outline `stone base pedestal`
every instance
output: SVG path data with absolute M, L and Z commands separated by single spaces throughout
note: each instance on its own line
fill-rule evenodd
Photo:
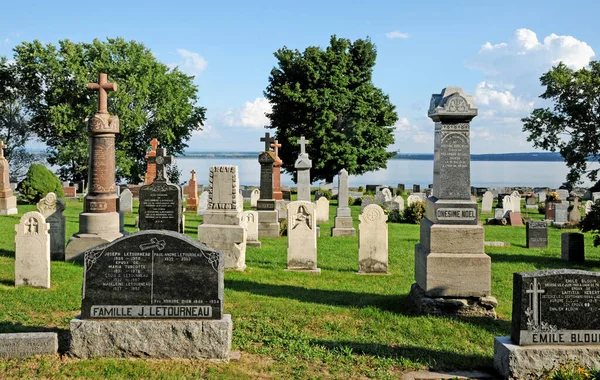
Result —
M 510 337 L 505 337 L 495 337 L 494 342 L 494 368 L 505 378 L 526 378 L 528 374 L 540 374 L 544 368 L 551 368 L 559 361 L 564 361 L 567 359 L 576 359 L 578 363 L 600 370 L 600 345 L 541 345 L 519 346 L 512 343 Z
M 243 271 L 246 267 L 245 259 L 246 255 L 246 247 L 247 231 L 243 226 L 203 224 L 198 227 L 198 240 L 203 243 L 213 248 L 221 249 L 225 255 L 225 261 L 224 266 L 226 270 L 232 270 Z
M 79 216 L 79 231 L 70 238 L 65 250 L 65 260 L 68 261 L 83 264 L 83 252 L 96 246 L 110 242 L 128 233 L 122 229 L 122 213 L 116 212 L 109 213 L 81 213 Z
M 446 315 L 466 317 L 485 317 L 495 319 L 496 315 L 495 309 L 497 306 L 497 301 L 493 296 L 477 297 L 428 297 L 418 284 L 413 284 L 409 294 L 409 298 L 418 313 L 422 314 L 439 315 Z
M 334 225 L 331 230 L 331 237 L 349 237 L 356 236 L 356 231 L 353 225 L 353 221 L 351 216 L 339 216 L 335 218 Z
M 258 234 L 259 238 L 278 238 L 280 230 L 280 224 L 278 220 L 278 210 L 272 210 L 268 211 L 258 210 Z
M 17 206 L 16 197 L 14 196 L 10 196 L 6 198 L 0 198 L 0 215 L 13 215 L 18 213 Z
M 420 235 L 420 243 L 415 246 L 415 280 L 428 297 L 450 297 L 454 298 L 477 297 L 483 297 L 491 295 L 491 258 L 484 253 L 484 230 L 482 226 L 476 225 L 453 225 L 435 224 L 424 218 L 421 222 Z
M 260 248 L 261 248 L 262 245 L 260 241 L 247 241 L 246 244 L 247 247 Z
M 128 357 L 151 358 L 170 358 L 213 359 L 228 360 L 231 348 L 232 334 L 232 326 L 231 315 L 225 313 L 221 320 L 184 320 L 180 319 L 160 320 L 113 320 L 73 319 L 70 323 L 71 340 L 69 353 L 73 356 L 84 359 L 102 357 L 123 358 Z

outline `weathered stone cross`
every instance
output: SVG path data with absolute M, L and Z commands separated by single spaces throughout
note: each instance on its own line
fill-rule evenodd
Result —
M 30 217 L 27 223 L 25 223 L 28 229 L 27 231 L 29 234 L 33 234 L 38 232 L 37 226 L 38 226 L 37 220 L 35 218 L 31 217 Z
M 191 178 L 192 180 L 196 178 L 195 177 L 196 172 L 193 168 L 190 172 L 192 174 L 192 178 Z
M 282 145 L 278 143 L 278 140 L 274 140 L 274 141 L 270 146 L 274 148 L 274 152 L 276 157 L 278 157 L 278 148 L 281 148 L 282 146 Z
M 303 136 L 300 137 L 299 143 L 301 147 L 301 154 L 306 154 L 305 147 L 310 141 L 305 139 L 305 137 Z
M 117 83 L 109 83 L 107 79 L 107 74 L 103 73 L 99 73 L 99 83 L 88 83 L 88 89 L 93 90 L 99 90 L 99 100 L 98 113 L 106 114 L 108 113 L 107 108 L 107 92 L 113 91 L 117 91 Z
M 539 326 L 541 317 L 541 311 L 539 308 L 539 300 L 538 296 L 545 293 L 545 291 L 541 289 L 541 285 L 537 283 L 537 279 L 533 277 L 533 282 L 529 289 L 525 292 L 531 295 L 531 299 L 533 315 L 533 321 L 535 326 Z
M 265 132 L 265 137 L 261 137 L 260 140 L 261 142 L 265 142 L 265 151 L 270 151 L 270 148 L 272 141 L 273 143 L 273 139 L 268 132 L 266 134 Z
M 149 157 L 148 160 L 149 163 L 154 163 L 156 166 L 156 176 L 155 181 L 166 181 L 166 166 L 174 162 L 174 156 L 166 156 L 166 149 L 162 148 L 158 148 L 156 156 Z
M 0 158 L 4 158 L 4 149 L 8 147 L 7 146 L 2 139 L 1 141 L 0 139 Z

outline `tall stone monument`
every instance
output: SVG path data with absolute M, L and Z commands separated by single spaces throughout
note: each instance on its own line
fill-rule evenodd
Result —
M 196 171 L 191 169 L 191 178 L 188 183 L 187 192 L 188 190 L 188 196 L 186 205 L 186 209 L 190 211 L 197 211 L 198 207 L 198 202 L 199 200 L 197 190 L 197 181 L 195 177 Z
M 117 116 L 110 115 L 107 110 L 107 91 L 117 91 L 117 83 L 108 83 L 107 74 L 101 73 L 99 77 L 99 83 L 88 83 L 88 89 L 99 91 L 99 106 L 98 112 L 87 120 L 87 130 L 89 137 L 89 151 L 88 192 L 84 198 L 83 212 L 79 215 L 79 231 L 71 237 L 67 245 L 65 255 L 67 261 L 74 261 L 83 262 L 83 252 L 92 247 L 112 241 L 126 234 L 122 229 L 121 216 L 119 209 L 119 198 L 116 191 L 115 176 L 116 169 L 115 162 L 115 135 L 119 133 L 119 120 Z
M 273 199 L 278 200 L 283 200 L 283 195 L 281 190 L 280 175 L 280 170 L 283 163 L 278 155 L 278 150 L 283 146 L 277 142 L 279 140 L 274 140 L 270 145 L 274 150 L 275 160 L 273 164 L 273 173 L 272 177 L 273 187 Z
M 336 210 L 336 215 L 334 225 L 331 230 L 331 236 L 336 237 L 351 236 L 355 236 L 356 232 L 353 223 L 351 213 L 348 203 L 348 172 L 343 168 L 338 174 L 338 206 Z
M 147 160 L 156 165 L 156 176 L 151 184 L 144 185 L 140 188 L 139 219 L 139 226 L 140 230 L 168 230 L 183 233 L 182 193 L 181 188 L 177 185 L 170 183 L 167 177 L 166 170 L 168 165 L 174 163 L 174 156 L 166 156 L 166 149 L 162 148 L 157 148 L 156 156 L 152 156 Z
M 155 162 L 150 157 L 155 157 L 157 152 L 157 148 L 160 144 L 156 138 L 153 138 L 150 142 L 151 149 L 145 157 L 147 160 L 147 166 L 144 184 L 148 185 L 152 183 L 156 177 L 156 166 Z
M 203 216 L 203 224 L 198 227 L 198 240 L 209 246 L 224 251 L 225 269 L 243 271 L 246 266 L 245 262 L 247 233 L 246 229 L 242 222 L 243 204 L 242 198 L 239 192 L 239 186 L 238 167 L 231 165 L 224 165 L 220 166 L 211 166 L 209 174 L 209 194 L 208 207 Z
M 311 186 L 310 174 L 310 170 L 312 167 L 312 162 L 309 157 L 305 150 L 305 146 L 310 142 L 303 137 L 305 136 L 301 136 L 299 140 L 299 144 L 301 148 L 301 152 L 298 157 L 295 163 L 295 167 L 297 171 L 297 189 L 298 187 L 297 200 L 300 201 L 311 201 L 310 184 Z
M 491 295 L 491 259 L 484 251 L 484 228 L 478 224 L 478 205 L 470 197 L 470 122 L 478 113 L 471 95 L 466 95 L 460 87 L 449 87 L 432 96 L 428 116 L 435 122 L 434 151 L 433 195 L 426 200 L 426 217 L 420 221 L 420 241 L 415 247 L 415 277 L 416 281 L 411 290 L 411 297 L 415 302 L 418 310 L 424 313 L 446 313 L 495 317 L 496 300 Z
M 9 164 L 4 155 L 4 150 L 7 146 L 2 139 L 0 142 L 0 215 L 10 215 L 18 213 L 16 202 L 16 198 L 13 194 L 13 191 L 10 187 L 9 168 Z
M 267 132 L 264 137 L 259 140 L 265 143 L 265 150 L 259 154 L 259 162 L 261 166 L 260 191 L 260 197 L 257 202 L 257 206 L 259 225 L 259 238 L 275 238 L 279 237 L 279 233 L 280 225 L 278 219 L 278 212 L 275 207 L 275 200 L 273 197 L 273 163 L 278 159 L 270 149 L 271 144 L 273 140 Z
M 37 209 L 43 216 L 49 225 L 50 244 L 51 260 L 65 261 L 65 248 L 66 226 L 66 218 L 63 214 L 66 207 L 65 202 L 54 193 L 50 192 L 36 204 Z

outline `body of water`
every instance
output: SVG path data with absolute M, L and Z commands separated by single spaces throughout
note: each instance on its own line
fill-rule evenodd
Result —
M 471 161 L 471 186 L 483 187 L 525 186 L 536 187 L 546 187 L 557 188 L 565 181 L 568 169 L 563 162 L 515 161 Z M 422 188 L 433 182 L 433 161 L 421 160 L 409 160 L 396 159 L 388 161 L 387 169 L 367 173 L 360 176 L 350 176 L 348 184 L 352 187 L 364 186 L 368 184 L 379 184 L 395 186 L 399 183 L 405 184 L 407 189 L 411 189 L 413 184 L 419 184 Z M 258 186 L 260 181 L 260 166 L 257 158 L 194 158 L 178 157 L 175 162 L 182 173 L 182 181 L 187 181 L 190 177 L 190 171 L 194 169 L 199 184 L 208 185 L 209 167 L 213 165 L 237 165 L 239 169 L 239 179 L 240 185 Z M 295 186 L 290 175 L 282 172 L 281 179 L 282 186 Z M 591 186 L 592 182 L 586 181 L 582 186 Z M 591 163 L 592 168 L 598 167 L 599 163 Z

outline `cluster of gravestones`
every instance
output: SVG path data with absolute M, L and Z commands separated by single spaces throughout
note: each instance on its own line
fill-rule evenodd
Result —
M 306 140 L 300 138 L 301 152 L 295 164 L 298 174 L 298 201 L 286 203 L 277 178 L 281 161 L 277 156 L 278 143 L 265 134 L 265 150 L 260 153 L 261 175 L 260 191 L 254 195 L 256 211 L 243 212 L 237 166 L 211 166 L 204 223 L 198 227 L 198 242 L 183 234 L 182 189 L 166 180 L 166 167 L 173 159 L 161 148 L 147 156 L 154 168 L 147 183 L 139 188 L 140 207 L 139 232 L 123 236 L 114 181 L 114 153 L 104 154 L 102 162 L 93 160 L 95 150 L 118 132 L 118 119 L 106 112 L 106 91 L 116 90 L 116 85 L 107 82 L 106 75 L 101 75 L 99 83 L 89 87 L 100 91 L 99 112 L 87 121 L 90 134 L 90 190 L 84 200 L 84 209 L 79 218 L 79 232 L 72 237 L 66 250 L 55 252 L 49 232 L 61 226 L 64 240 L 64 203 L 49 193 L 38 205 L 39 212 L 25 213 L 17 227 L 16 277 L 18 283 L 49 287 L 49 261 L 51 255 L 59 259 L 64 256 L 80 259 L 84 267 L 81 315 L 70 322 L 70 354 L 81 358 L 104 357 L 131 357 L 227 359 L 231 353 L 232 317 L 223 313 L 224 269 L 244 270 L 246 244 L 260 245 L 260 237 L 279 237 L 280 221 L 285 214 L 288 244 L 287 270 L 317 272 L 317 225 L 328 219 L 328 200 L 322 197 L 311 203 L 309 172 L 312 164 L 304 148 Z M 435 123 L 434 181 L 431 196 L 424 198 L 428 211 L 420 226 L 420 241 L 415 247 L 415 278 L 409 296 L 416 309 L 423 313 L 496 318 L 497 300 L 491 295 L 491 258 L 484 252 L 484 229 L 478 222 L 478 204 L 470 196 L 470 122 L 477 114 L 473 99 L 459 88 L 447 88 L 432 97 L 428 115 Z M 596 365 L 600 349 L 600 273 L 562 269 L 514 274 L 512 331 L 510 337 L 496 337 L 494 344 L 494 366 L 504 376 L 517 378 L 562 358 L 577 357 L 582 364 Z M 387 272 L 388 241 L 386 216 L 379 204 L 364 205 L 359 218 L 359 272 Z M 57 338 L 55 333 L 0 334 L 0 357 L 57 352 Z M 348 202 L 348 173 L 343 169 L 338 176 L 338 205 L 331 237 L 355 236 L 355 232 Z M 546 225 L 529 223 L 527 229 L 528 246 L 547 245 Z M 520 212 L 520 198 L 511 195 L 502 197 L 502 214 Z M 376 196 L 376 202 L 390 208 L 400 208 L 400 202 L 383 189 Z M 563 253 L 583 244 L 579 234 L 569 234 L 563 240 Z M 190 192 L 197 195 L 193 171 Z M 188 208 L 200 206 L 188 198 Z

